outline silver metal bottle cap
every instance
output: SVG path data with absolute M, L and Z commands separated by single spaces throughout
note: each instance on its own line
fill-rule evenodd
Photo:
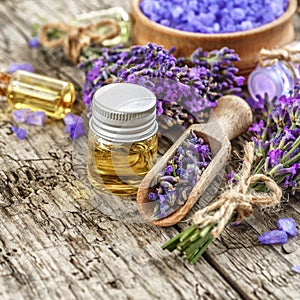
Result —
M 92 112 L 92 116 L 90 120 L 90 129 L 97 135 L 109 141 L 122 143 L 125 142 L 134 142 L 148 139 L 156 133 L 158 128 L 156 120 L 156 97 L 152 92 L 144 87 L 135 84 L 125 83 L 116 83 L 103 86 L 95 92 L 93 99 Z

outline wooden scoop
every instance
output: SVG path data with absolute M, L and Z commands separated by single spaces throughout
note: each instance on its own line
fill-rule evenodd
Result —
M 229 159 L 231 154 L 231 147 L 230 140 L 236 137 L 248 129 L 252 122 L 252 113 L 250 108 L 246 102 L 240 97 L 230 95 L 219 98 L 217 107 L 212 109 L 209 121 L 205 124 L 198 124 L 192 125 L 187 129 L 183 133 L 179 138 L 169 149 L 144 178 L 140 185 L 137 195 L 137 200 L 138 208 L 143 218 L 154 225 L 163 226 L 170 226 L 175 224 L 184 218 L 224 166 Z M 166 167 L 170 159 L 174 156 L 177 149 L 186 138 L 190 135 L 191 131 L 208 143 L 212 152 L 213 157 L 210 163 L 194 186 L 185 203 L 170 215 L 158 220 L 150 220 L 154 210 L 155 202 L 148 199 L 148 194 L 151 190 L 151 183 L 156 174 Z

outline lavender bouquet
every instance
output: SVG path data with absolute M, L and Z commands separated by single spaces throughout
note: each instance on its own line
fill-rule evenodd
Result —
M 192 124 L 201 122 L 208 116 L 205 112 L 210 108 L 217 105 L 217 99 L 221 96 L 240 92 L 240 87 L 243 83 L 245 77 L 237 76 L 238 69 L 233 66 L 239 59 L 238 55 L 232 50 L 225 47 L 219 50 L 205 52 L 200 49 L 196 50 L 189 58 L 175 58 L 172 53 L 174 49 L 168 50 L 154 44 L 150 43 L 144 46 L 134 46 L 130 48 L 124 48 L 120 47 L 95 49 L 89 48 L 84 49 L 79 66 L 85 73 L 86 79 L 83 88 L 83 100 L 86 105 L 90 105 L 93 95 L 97 89 L 104 85 L 116 82 L 128 82 L 143 85 L 153 91 L 157 98 L 157 115 L 163 114 L 172 118 L 176 123 L 187 127 Z
M 214 203 L 199 211 L 195 214 L 193 220 L 194 224 L 183 231 L 164 245 L 163 248 L 172 251 L 176 250 L 190 262 L 195 263 L 205 251 L 214 238 L 218 237 L 226 225 L 233 221 L 239 221 L 252 214 L 252 205 L 271 206 L 279 203 L 283 193 L 288 194 L 298 192 L 300 187 L 300 99 L 299 86 L 296 86 L 293 92 L 288 96 L 282 96 L 278 99 L 270 100 L 260 97 L 251 104 L 256 111 L 257 119 L 249 130 L 253 132 L 253 141 L 245 145 L 244 164 L 240 173 L 231 174 L 231 183 L 228 189 L 223 192 Z

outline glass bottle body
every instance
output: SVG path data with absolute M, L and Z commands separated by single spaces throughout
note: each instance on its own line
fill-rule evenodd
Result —
M 49 116 L 53 118 L 60 119 L 70 112 L 75 99 L 75 90 L 72 83 L 24 71 L 17 71 L 11 75 L 6 91 L 7 101 L 16 109 L 28 108 L 34 111 L 40 110 L 45 112 Z
M 89 182 L 99 190 L 121 195 L 132 195 L 137 193 L 138 187 L 143 178 L 150 170 L 156 162 L 158 145 L 158 138 L 156 134 L 146 140 L 124 143 L 116 143 L 110 142 L 100 137 L 90 130 L 89 135 L 88 170 Z
M 286 61 L 279 60 L 273 64 L 266 67 L 263 67 L 259 65 L 256 68 L 249 76 L 248 81 L 248 89 L 250 94 L 253 99 L 255 99 L 257 95 L 264 97 L 264 93 L 268 93 L 270 99 L 283 95 L 287 95 L 293 90 L 295 83 L 297 79 L 300 75 L 300 63 L 293 63 L 293 58 L 295 61 L 299 61 L 300 57 L 299 51 L 300 47 L 300 41 L 297 40 L 287 46 L 288 49 L 292 50 L 292 57 Z
M 258 94 L 263 97 L 266 92 L 271 100 L 276 96 L 278 97 L 284 94 L 287 95 L 293 88 L 295 83 L 295 79 L 299 74 L 299 67 L 291 63 L 278 61 L 274 64 L 270 66 L 265 67 L 257 66 L 255 70 L 251 73 L 248 79 L 248 89 L 251 96 L 254 100 Z

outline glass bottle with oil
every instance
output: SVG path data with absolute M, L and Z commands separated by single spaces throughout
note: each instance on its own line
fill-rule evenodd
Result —
M 143 178 L 150 170 L 156 162 L 158 143 L 157 132 L 158 126 L 156 120 L 156 99 L 153 93 L 147 89 L 138 85 L 126 83 L 109 84 L 101 88 L 96 92 L 93 99 L 92 116 L 90 120 L 90 126 L 88 146 L 88 174 L 90 183 L 97 188 L 97 190 L 109 192 L 121 195 L 131 195 L 136 193 L 139 185 Z
M 19 70 L 12 74 L 4 73 L 0 73 L 0 95 L 6 97 L 9 104 L 16 109 L 28 108 L 34 111 L 44 111 L 48 116 L 56 119 L 60 119 L 70 112 L 75 99 L 75 90 L 72 83 L 56 79 L 25 71 Z

